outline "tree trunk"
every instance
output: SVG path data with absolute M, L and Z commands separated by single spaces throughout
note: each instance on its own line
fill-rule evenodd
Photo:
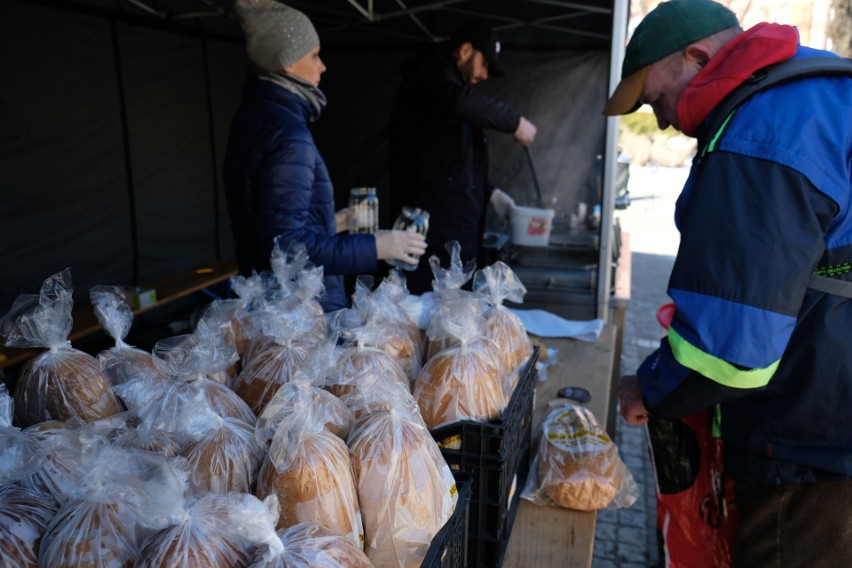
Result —
M 837 54 L 846 57 L 852 57 L 852 0 L 832 0 L 832 6 L 834 10 L 834 17 L 828 27 L 828 36 L 832 42 L 832 51 Z

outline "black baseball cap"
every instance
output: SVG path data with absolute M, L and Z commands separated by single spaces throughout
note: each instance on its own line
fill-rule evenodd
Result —
M 470 42 L 475 49 L 483 53 L 485 59 L 488 64 L 488 68 L 489 74 L 496 76 L 502 76 L 506 74 L 506 69 L 502 62 L 498 58 L 501 48 L 500 42 L 496 38 L 492 30 L 488 27 L 478 22 L 469 22 L 462 25 L 453 32 L 450 39 L 450 43 L 452 47 L 456 47 L 466 42 Z

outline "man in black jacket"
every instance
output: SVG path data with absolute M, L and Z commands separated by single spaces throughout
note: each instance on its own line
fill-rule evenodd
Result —
M 408 289 L 417 295 L 431 289 L 432 273 L 426 260 L 434 254 L 440 258 L 442 266 L 448 266 L 449 257 L 444 245 L 453 239 L 460 243 L 462 260 L 475 259 L 480 251 L 487 205 L 490 201 L 499 217 L 505 217 L 514 204 L 512 198 L 488 183 L 488 149 L 485 128 L 513 134 L 519 144 L 528 145 L 534 141 L 536 127 L 510 105 L 493 99 L 472 87 L 490 76 L 503 76 L 506 70 L 499 59 L 500 45 L 489 28 L 477 23 L 469 23 L 458 28 L 447 43 L 421 52 L 403 64 L 401 82 L 392 111 L 390 133 L 390 167 L 391 203 L 395 214 L 404 206 L 418 207 L 430 212 L 430 226 L 427 238 L 428 249 L 416 271 L 407 274 Z

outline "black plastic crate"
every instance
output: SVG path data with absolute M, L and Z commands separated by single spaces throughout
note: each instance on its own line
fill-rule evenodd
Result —
M 458 497 L 455 509 L 451 517 L 435 536 L 432 541 L 422 564 L 420 568 L 464 568 L 467 564 L 468 520 L 470 496 L 473 479 L 470 475 L 460 471 L 453 471 L 456 484 Z
M 521 373 L 518 383 L 501 419 L 483 422 L 467 420 L 440 427 L 432 431 L 450 468 L 470 474 L 473 479 L 468 525 L 467 565 L 472 568 L 501 566 L 529 467 L 535 389 L 538 376 L 536 365 L 540 347 L 536 347 Z

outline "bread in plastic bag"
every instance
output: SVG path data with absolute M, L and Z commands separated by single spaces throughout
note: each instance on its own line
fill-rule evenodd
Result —
M 18 481 L 30 475 L 39 469 L 46 459 L 46 450 L 35 437 L 23 432 L 19 428 L 12 426 L 12 422 L 14 411 L 14 402 L 8 392 L 5 383 L 0 382 L 0 486 Z
M 556 505 L 574 510 L 589 511 L 607 508 L 623 508 L 631 506 L 638 498 L 638 489 L 632 475 L 620 458 L 617 448 L 589 410 L 566 402 L 553 408 L 543 419 L 537 433 L 537 449 L 533 457 L 530 474 L 522 497 L 538 504 Z
M 98 361 L 101 369 L 108 378 L 113 386 L 122 384 L 141 375 L 161 376 L 161 372 L 155 364 L 150 353 L 133 347 L 124 342 L 132 324 L 133 318 L 132 310 L 126 300 L 125 290 L 116 286 L 95 286 L 90 289 L 90 297 L 95 316 L 107 334 L 115 340 L 115 345 L 98 353 Z
M 461 420 L 485 420 L 499 418 L 509 401 L 503 385 L 503 370 L 495 343 L 481 336 L 479 324 L 481 313 L 481 303 L 473 297 L 460 298 L 455 301 L 442 304 L 433 317 L 441 319 L 443 332 L 458 341 L 457 345 L 443 350 L 431 357 L 424 366 L 415 384 L 414 393 L 424 420 L 430 430 Z
M 258 342 L 243 362 L 242 369 L 234 385 L 234 391 L 259 415 L 275 394 L 280 386 L 290 381 L 296 372 L 305 366 L 307 360 L 323 338 L 312 334 L 314 324 L 308 319 L 301 317 L 298 313 L 283 309 L 279 305 L 271 304 L 262 308 L 254 317 L 255 327 L 267 339 Z
M 497 262 L 480 270 L 475 274 L 473 287 L 474 291 L 484 296 L 488 304 L 484 314 L 483 335 L 497 344 L 502 357 L 504 371 L 507 375 L 504 382 L 508 397 L 512 393 L 520 377 L 519 370 L 532 354 L 533 350 L 532 343 L 520 318 L 503 305 L 504 300 L 509 300 L 518 304 L 522 303 L 526 288 L 510 267 L 501 261 Z
M 155 344 L 153 351 L 155 363 L 171 380 L 160 382 L 143 379 L 122 386 L 118 391 L 129 407 L 142 408 L 158 403 L 169 407 L 175 392 L 183 392 L 190 393 L 195 390 L 201 391 L 220 416 L 236 418 L 252 425 L 257 421 L 254 412 L 232 389 L 218 381 L 210 380 L 204 369 L 218 368 L 223 369 L 228 365 L 234 352 L 224 343 L 214 340 L 207 341 L 196 334 L 188 335 L 184 334 L 163 339 Z
M 349 539 L 331 533 L 316 524 L 300 523 L 289 527 L 280 529 L 277 534 L 283 545 L 280 552 L 270 557 L 264 557 L 256 552 L 248 568 L 370 568 L 374 566 L 360 547 L 356 545 Z
M 312 333 L 319 337 L 326 336 L 326 322 L 323 309 L 319 300 L 325 289 L 323 267 L 315 265 L 310 261 L 305 244 L 294 240 L 289 241 L 283 247 L 280 237 L 275 237 L 270 257 L 270 267 L 275 277 L 274 284 L 270 286 L 269 297 L 274 301 L 286 305 L 288 309 L 299 314 L 302 319 L 311 322 L 313 328 Z
M 5 346 L 48 349 L 26 363 L 19 373 L 14 394 L 18 426 L 24 427 L 47 420 L 73 420 L 85 422 L 115 414 L 123 410 L 111 387 L 110 383 L 92 356 L 71 347 L 68 338 L 72 325 L 73 292 L 70 271 L 67 269 L 44 280 L 39 295 L 22 294 L 18 296 L 9 312 L 0 321 L 0 334 L 6 338 Z
M 349 443 L 365 530 L 365 553 L 376 566 L 416 567 L 421 564 L 432 540 L 438 531 L 450 518 L 458 498 L 454 479 L 436 443 L 422 423 L 411 417 L 410 413 L 393 408 L 389 410 L 374 412 L 363 417 L 350 437 Z
M 56 513 L 57 505 L 51 500 L 32 490 L 14 485 L 0 486 L 0 566 L 20 568 L 38 568 L 38 554 L 40 541 L 50 521 Z
M 268 453 L 260 469 L 255 493 L 261 499 L 273 493 L 278 497 L 280 512 L 277 528 L 287 527 L 303 522 L 313 522 L 336 534 L 347 537 L 360 547 L 363 546 L 363 528 L 349 452 L 345 442 L 326 429 L 318 408 L 309 401 L 298 401 L 293 411 L 280 422 L 272 438 Z
M 331 393 L 314 385 L 303 372 L 297 372 L 292 381 L 281 386 L 264 409 L 258 419 L 256 426 L 256 435 L 264 440 L 270 440 L 274 434 L 279 424 L 302 404 L 310 404 L 315 407 L 318 418 L 327 430 L 344 440 L 348 437 L 354 418 L 352 411 L 338 398 Z
M 398 270 L 394 269 L 373 291 L 373 277 L 363 276 L 358 277 L 352 299 L 353 306 L 360 316 L 364 326 L 381 330 L 373 333 L 374 342 L 369 344 L 384 350 L 396 360 L 410 380 L 416 378 L 422 364 L 422 343 L 419 330 L 414 322 L 401 305 L 403 298 L 408 294 Z M 361 342 L 367 343 L 362 337 Z
M 262 503 L 252 495 L 236 493 L 227 494 L 205 493 L 200 495 L 188 494 L 178 501 L 179 505 L 169 514 L 157 520 L 156 515 L 162 515 L 155 509 L 149 507 L 142 511 L 143 523 L 166 525 L 144 542 L 135 564 L 135 568 L 242 568 L 248 565 L 250 553 L 260 547 L 269 555 L 280 552 L 281 543 L 274 531 L 277 504 L 273 500 Z
M 198 433 L 194 435 L 192 440 L 182 447 L 180 453 L 187 461 L 192 471 L 192 483 L 197 489 L 222 493 L 237 492 L 250 493 L 255 479 L 259 464 L 263 456 L 263 448 L 256 442 L 254 427 L 238 419 L 222 417 L 200 405 L 198 412 L 202 415 L 197 423 Z
M 52 568 L 107 567 L 132 567 L 140 545 L 149 532 L 140 522 L 140 506 L 156 499 L 166 504 L 174 501 L 175 492 L 168 488 L 179 488 L 185 473 L 176 471 L 162 458 L 149 453 L 108 446 L 99 447 L 88 455 L 90 461 L 85 465 L 86 473 L 76 491 L 61 506 L 45 531 L 40 547 L 39 566 Z
M 389 384 L 388 388 L 398 388 L 410 392 L 411 388 L 410 381 L 408 377 L 395 359 L 382 349 L 370 345 L 371 341 L 363 342 L 359 340 L 362 332 L 369 335 L 379 331 L 375 328 L 368 329 L 360 328 L 356 330 L 352 330 L 343 348 L 336 351 L 336 361 L 337 367 L 335 372 L 329 372 L 323 380 L 323 388 L 341 398 L 350 393 L 358 390 L 361 378 L 365 374 L 373 374 L 387 379 Z

